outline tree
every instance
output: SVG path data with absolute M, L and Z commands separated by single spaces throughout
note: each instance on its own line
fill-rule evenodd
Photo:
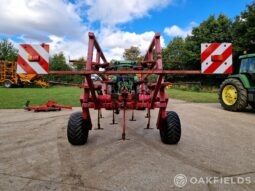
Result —
M 123 56 L 125 60 L 140 61 L 141 59 L 141 54 L 140 56 L 141 52 L 140 49 L 137 47 L 132 46 L 128 49 L 125 49 L 124 54 L 123 52 Z
M 50 70 L 55 71 L 70 71 L 71 69 L 72 68 L 68 65 L 67 65 L 65 57 L 63 53 L 63 52 L 58 53 L 60 54 L 54 54 L 50 59 L 49 66 Z
M 87 62 L 85 58 L 83 57 L 80 58 L 72 64 L 73 69 L 76 71 L 81 71 L 85 70 L 85 67 Z
M 237 56 L 243 53 L 244 50 L 248 51 L 254 51 L 255 49 L 255 2 L 251 3 L 253 4 L 247 5 L 247 10 L 246 10 L 243 12 L 241 12 L 241 15 L 236 17 L 234 22 L 233 25 L 233 48 L 237 55 Z
M 67 65 L 65 57 L 63 53 L 61 52 L 57 54 L 54 54 L 51 58 L 50 56 L 49 65 L 49 70 L 52 71 L 71 71 L 71 67 L 68 65 Z M 50 75 L 52 74 L 48 75 L 47 74 L 46 79 L 49 81 L 55 81 L 64 82 L 68 82 L 72 81 L 72 76 L 64 75 Z
M 162 50 L 162 58 L 164 65 L 164 69 L 181 69 L 184 64 L 184 62 L 183 58 L 185 42 L 183 38 L 179 37 L 175 37 L 168 45 L 167 48 L 163 49 Z
M 12 43 L 5 39 L 0 42 L 0 60 L 15 61 L 17 61 L 18 50 L 14 47 Z

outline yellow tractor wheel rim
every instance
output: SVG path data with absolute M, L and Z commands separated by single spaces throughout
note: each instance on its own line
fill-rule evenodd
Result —
M 223 101 L 225 104 L 230 106 L 235 104 L 237 100 L 238 97 L 237 90 L 233 85 L 227 85 L 223 88 L 222 95 Z

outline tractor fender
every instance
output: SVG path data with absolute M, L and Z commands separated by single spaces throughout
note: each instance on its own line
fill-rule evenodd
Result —
M 250 84 L 249 80 L 246 75 L 242 74 L 238 74 L 234 75 L 231 75 L 227 78 L 233 78 L 237 79 L 242 83 L 246 90 L 247 89 L 251 87 Z

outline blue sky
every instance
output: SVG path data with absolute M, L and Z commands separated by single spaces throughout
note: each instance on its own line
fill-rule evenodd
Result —
M 87 42 L 87 32 L 91 30 L 95 32 L 99 42 L 104 50 L 109 61 L 111 58 L 120 59 L 124 49 L 133 45 L 139 47 L 143 53 L 146 51 L 154 32 L 161 32 L 162 36 L 161 46 L 166 46 L 174 36 L 180 36 L 184 37 L 189 34 L 194 26 L 207 19 L 209 15 L 213 15 L 217 16 L 221 13 L 223 13 L 232 19 L 242 11 L 246 9 L 246 5 L 252 3 L 254 0 L 56 0 L 52 1 L 44 0 L 0 0 L 0 16 L 1 20 L 0 25 L 0 39 L 7 38 L 13 42 L 16 46 L 20 43 L 40 43 L 45 42 L 51 45 L 51 54 L 63 51 L 67 57 L 76 58 L 86 56 Z

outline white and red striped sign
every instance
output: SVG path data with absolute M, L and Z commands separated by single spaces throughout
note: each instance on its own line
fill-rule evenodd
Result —
M 232 68 L 232 44 L 230 43 L 202 43 L 201 46 L 201 72 L 204 74 L 231 74 L 233 69 Z
M 48 74 L 49 62 L 49 45 L 45 44 L 38 45 L 22 44 L 19 47 L 18 59 L 17 66 L 17 73 L 28 74 Z

